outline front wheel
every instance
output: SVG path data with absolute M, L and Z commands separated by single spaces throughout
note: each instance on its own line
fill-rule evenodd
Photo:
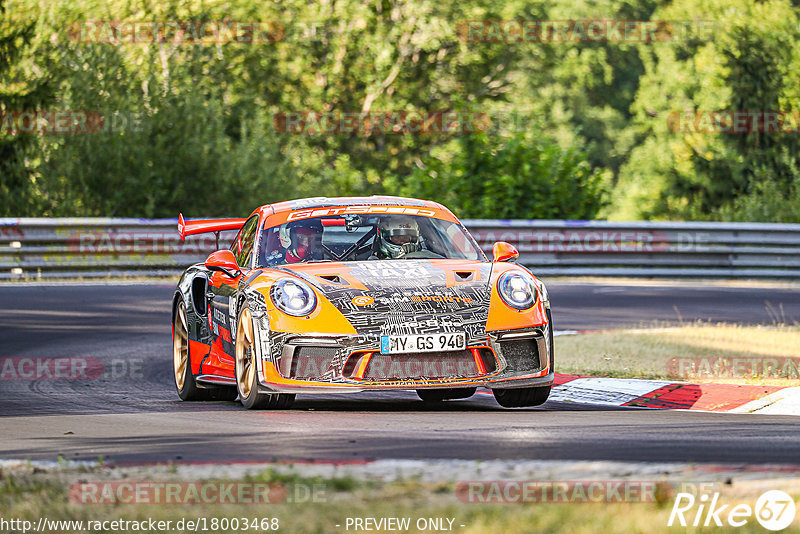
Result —
M 497 402 L 502 406 L 508 408 L 537 406 L 543 404 L 547 401 L 551 390 L 551 385 L 538 387 L 510 389 L 493 389 L 492 392 Z
M 238 394 L 243 406 L 248 409 L 288 409 L 295 400 L 295 394 L 272 394 L 259 392 L 255 351 L 252 315 L 246 303 L 241 308 L 238 320 L 235 348 L 235 374 Z

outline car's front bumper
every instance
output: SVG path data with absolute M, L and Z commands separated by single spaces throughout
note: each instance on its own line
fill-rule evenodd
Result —
M 259 359 L 259 381 L 263 392 L 290 393 L 309 393 L 356 392 L 368 390 L 483 387 L 488 388 L 514 388 L 547 386 L 553 382 L 551 337 L 546 324 L 526 329 L 489 333 L 482 339 L 469 340 L 467 351 L 392 356 L 381 354 L 379 339 L 375 336 L 327 336 L 272 333 L 269 343 L 262 345 L 264 354 Z M 379 363 L 392 372 L 382 373 L 373 369 Z

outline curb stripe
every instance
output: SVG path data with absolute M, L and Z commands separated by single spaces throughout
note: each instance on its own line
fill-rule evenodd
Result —
M 711 383 L 699 384 L 650 380 L 589 377 L 556 373 L 549 400 L 599 405 L 640 407 L 658 409 L 677 409 L 716 412 L 747 413 L 757 413 L 773 415 L 800 415 L 800 387 L 718 384 Z
M 560 374 L 556 373 L 554 378 L 553 387 L 557 387 L 579 378 L 584 378 L 578 375 L 568 375 Z
M 731 411 L 738 413 L 760 413 L 776 415 L 800 415 L 800 387 L 790 387 L 786 388 L 778 388 L 779 390 L 756 400 L 747 403 Z
M 625 379 L 593 378 L 578 378 L 563 385 L 553 389 L 551 393 L 551 399 L 559 401 L 572 401 L 587 404 L 601 404 L 619 406 L 627 405 L 631 402 L 656 389 L 669 384 L 669 382 L 661 382 Z
M 729 411 L 740 406 L 781 389 L 780 387 L 735 385 L 723 384 L 679 384 L 675 383 L 655 390 L 634 401 L 630 405 L 667 409 L 683 409 L 713 411 Z

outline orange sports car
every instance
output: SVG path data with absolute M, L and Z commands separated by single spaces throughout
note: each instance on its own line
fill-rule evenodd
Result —
M 178 220 L 180 239 L 192 234 L 239 230 L 229 248 L 213 252 L 204 262 L 190 267 L 183 272 L 174 295 L 172 311 L 174 379 L 181 400 L 238 398 L 246 408 L 289 409 L 297 394 L 359 392 L 368 390 L 413 389 L 426 403 L 471 397 L 479 387 L 489 388 L 503 407 L 536 406 L 547 401 L 554 375 L 552 325 L 549 298 L 544 284 L 523 267 L 515 264 L 519 252 L 509 243 L 495 242 L 490 262 L 466 229 L 449 209 L 436 202 L 385 196 L 293 200 L 262 206 L 245 219 Z

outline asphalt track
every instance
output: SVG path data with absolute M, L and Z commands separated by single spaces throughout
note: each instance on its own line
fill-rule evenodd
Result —
M 116 463 L 179 461 L 268 461 L 276 459 L 357 460 L 392 458 L 439 459 L 538 459 L 732 463 L 800 463 L 800 418 L 789 416 L 739 415 L 603 407 L 553 402 L 528 410 L 502 410 L 488 394 L 430 409 L 411 392 L 299 397 L 292 412 L 249 412 L 232 402 L 184 403 L 178 401 L 172 384 L 169 303 L 174 287 L 170 284 L 0 285 L 0 357 L 87 357 L 103 361 L 104 374 L 91 380 L 0 380 L 0 458 L 96 460 L 99 456 Z M 558 329 L 591 329 L 649 325 L 659 322 L 702 320 L 771 324 L 800 321 L 800 289 L 794 288 L 549 283 Z

